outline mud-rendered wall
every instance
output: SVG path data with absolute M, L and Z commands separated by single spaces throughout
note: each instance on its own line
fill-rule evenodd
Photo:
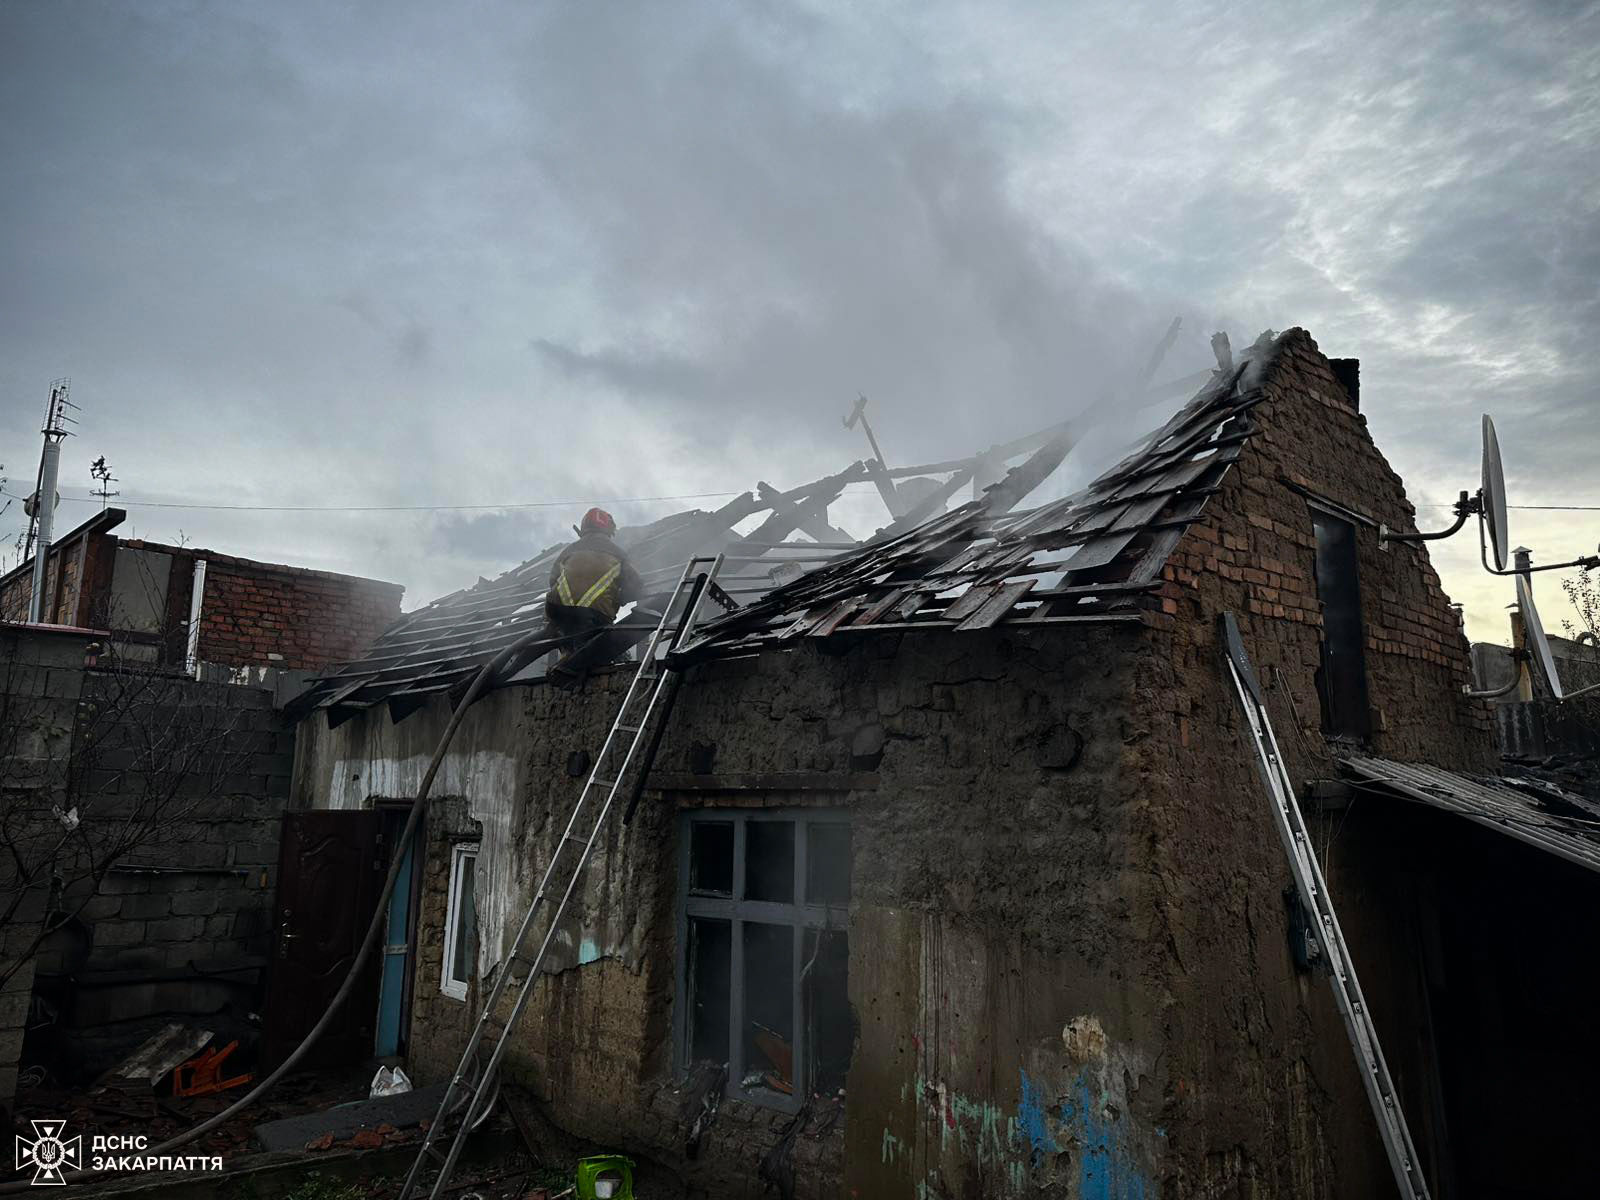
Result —
M 1314 679 L 1322 627 L 1314 574 L 1315 541 L 1306 490 L 1372 520 L 1356 531 L 1372 730 L 1369 752 L 1468 772 L 1492 770 L 1493 745 L 1485 706 L 1460 695 L 1470 676 L 1468 648 L 1421 545 L 1378 547 L 1376 522 L 1401 531 L 1414 529 L 1412 505 L 1313 341 L 1302 331 L 1290 331 L 1263 383 L 1269 399 L 1253 413 L 1261 429 L 1172 560 L 1164 595 L 1174 608 L 1143 666 L 1140 689 L 1166 707 L 1153 718 L 1145 764 L 1150 792 L 1163 797 L 1149 829 L 1172 917 L 1174 970 L 1166 1036 L 1171 1091 L 1169 1185 L 1179 1194 L 1326 1197 L 1391 1194 L 1393 1185 L 1347 1040 L 1324 978 L 1297 972 L 1291 957 L 1284 889 L 1291 882 L 1216 637 L 1217 614 L 1236 612 L 1292 776 L 1297 782 L 1338 777 L 1320 723 Z M 1336 810 L 1322 818 L 1307 804 L 1329 883 L 1430 1180 L 1443 1174 L 1439 1087 L 1420 970 L 1425 934 L 1422 906 L 1390 848 Z
M 553 963 L 518 1034 L 513 1066 L 569 1131 L 648 1159 L 697 1195 L 760 1196 L 759 1161 L 778 1141 L 789 1116 L 729 1099 L 691 1162 L 684 1154 L 686 1098 L 675 1095 L 672 1039 L 677 927 L 677 812 L 696 805 L 815 805 L 849 810 L 853 833 L 849 998 L 859 1027 L 842 1118 L 825 1136 L 816 1120 L 793 1143 L 798 1197 L 1155 1195 L 1163 1148 L 1159 1032 L 1166 954 L 1141 834 L 1145 803 L 1132 768 L 1149 730 L 1132 715 L 1131 680 L 1142 628 L 870 639 L 698 667 L 675 712 L 656 775 L 671 790 L 650 792 L 632 826 L 610 825 Z M 612 675 L 575 697 L 540 686 L 491 696 L 479 721 L 499 728 L 518 756 L 510 772 L 515 912 L 523 906 L 578 788 L 568 756 L 597 752 L 626 680 Z M 474 1009 L 439 992 L 438 964 L 448 843 L 474 831 L 484 795 L 471 786 L 491 743 L 473 737 L 439 788 L 466 797 L 433 810 L 411 1059 L 423 1079 L 439 1078 L 455 1063 Z M 322 786 L 315 762 L 325 758 L 353 777 L 360 746 L 385 743 L 417 721 L 413 752 L 438 728 L 434 712 L 393 727 L 384 713 L 315 735 L 321 746 L 302 755 L 299 789 L 310 800 Z

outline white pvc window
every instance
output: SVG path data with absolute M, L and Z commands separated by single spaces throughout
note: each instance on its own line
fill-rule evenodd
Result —
M 441 982 L 441 992 L 457 1000 L 466 1000 L 477 957 L 477 934 L 475 900 L 475 865 L 479 850 L 479 844 L 464 844 L 453 847 L 448 895 Z

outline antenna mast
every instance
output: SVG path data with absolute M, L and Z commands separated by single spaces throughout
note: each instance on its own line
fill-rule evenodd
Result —
M 77 422 L 66 410 L 79 410 L 69 399 L 70 380 L 62 378 L 52 382 L 42 429 L 44 440 L 36 489 L 31 504 L 28 550 L 33 556 L 32 586 L 28 618 L 30 623 L 39 623 L 43 617 L 46 564 L 51 543 L 59 473 L 60 442 L 72 433 L 66 426 Z

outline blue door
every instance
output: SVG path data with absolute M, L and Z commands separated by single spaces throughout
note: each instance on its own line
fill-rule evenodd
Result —
M 375 1054 L 379 1057 L 399 1056 L 408 1005 L 409 970 L 415 847 L 418 838 L 414 838 L 403 856 L 396 886 L 389 903 L 384 937 Z

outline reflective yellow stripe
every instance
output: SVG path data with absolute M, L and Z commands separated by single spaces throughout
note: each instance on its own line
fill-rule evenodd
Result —
M 620 574 L 620 563 L 609 569 L 587 590 L 578 602 L 579 607 L 588 607 L 594 604 L 608 589 Z
M 564 567 L 558 577 L 557 586 L 557 596 L 561 603 L 568 606 L 573 606 L 573 598 Z

